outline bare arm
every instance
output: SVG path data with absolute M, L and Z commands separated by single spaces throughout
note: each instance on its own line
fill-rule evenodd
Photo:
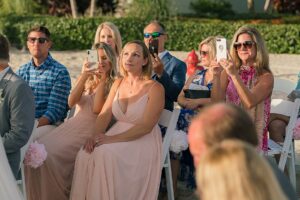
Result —
M 269 96 L 270 96 L 273 88 L 274 78 L 272 74 L 268 72 L 260 76 L 259 77 L 257 82 L 255 86 L 250 90 L 245 86 L 241 79 L 239 75 L 231 76 L 233 82 L 236 88 L 241 101 L 245 107 L 249 109 L 252 108 L 261 102 Z
M 68 99 L 68 104 L 70 108 L 71 108 L 77 104 L 79 102 L 83 92 L 85 88 L 85 83 L 88 78 L 88 77 L 93 75 L 93 72 L 89 71 L 89 64 L 87 60 L 85 60 L 82 67 L 81 74 L 77 80 L 76 84 L 74 88 L 71 92 Z
M 123 79 L 117 79 L 113 84 L 108 96 L 103 106 L 101 111 L 96 120 L 96 134 L 104 134 L 112 118 L 112 107 L 113 101 L 119 86 L 122 80 Z
M 158 121 L 160 117 L 162 111 L 164 107 L 164 90 L 163 86 L 159 84 L 155 84 L 151 89 L 151 91 L 149 91 L 149 98 L 144 112 L 143 117 L 140 122 L 128 130 L 127 130 L 122 133 L 113 136 L 99 135 L 97 139 L 99 142 L 99 144 L 113 143 L 118 142 L 123 142 L 135 140 L 147 134 L 152 131 L 153 128 Z
M 226 94 L 226 90 L 228 83 L 228 76 L 226 72 L 225 72 L 221 67 L 219 68 L 214 69 L 213 80 L 213 84 L 211 94 L 211 100 L 212 102 L 225 101 Z
M 221 60 L 221 64 L 225 70 L 228 76 L 230 76 L 237 91 L 242 103 L 243 104 L 245 108 L 250 109 L 252 108 L 261 102 L 269 96 L 271 95 L 273 87 L 274 79 L 272 73 L 268 72 L 263 73 L 263 74 L 258 77 L 258 80 L 254 87 L 250 90 L 247 88 L 240 77 L 240 76 L 237 69 L 232 61 Z
M 94 101 L 93 111 L 95 114 L 99 114 L 100 113 L 102 108 L 104 104 L 106 99 L 105 92 L 106 81 L 102 79 L 101 79 L 96 89 Z

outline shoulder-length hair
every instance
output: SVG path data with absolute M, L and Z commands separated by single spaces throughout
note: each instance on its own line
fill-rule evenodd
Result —
M 234 43 L 238 41 L 237 40 L 240 35 L 245 33 L 249 35 L 255 43 L 256 49 L 256 53 L 255 64 L 254 66 L 257 71 L 257 75 L 262 75 L 265 71 L 270 72 L 271 72 L 270 68 L 269 67 L 269 56 L 268 51 L 266 47 L 265 42 L 258 30 L 256 28 L 245 25 L 245 26 L 240 27 L 235 33 L 233 37 L 232 42 L 230 48 L 230 53 L 232 57 L 233 61 L 237 67 L 241 67 L 242 63 L 241 59 L 240 59 L 236 50 L 234 47 Z
M 200 43 L 198 47 L 199 52 L 201 51 L 201 47 L 205 44 L 209 47 L 209 53 L 208 51 L 209 60 L 211 61 L 215 59 L 216 57 L 216 37 L 212 36 L 210 36 L 208 37 L 202 41 Z
M 275 199 L 286 200 L 287 198 L 283 193 L 271 168 L 265 159 L 259 155 L 256 149 L 250 145 L 239 140 L 225 140 L 219 144 L 217 144 L 209 150 L 206 153 L 201 159 L 197 168 L 197 182 L 199 186 L 198 190 L 201 198 L 201 200 L 219 200 L 220 196 L 224 200 L 271 200 Z
M 125 70 L 123 66 L 122 61 L 124 50 L 129 44 L 134 44 L 138 45 L 142 48 L 143 58 L 148 60 L 146 64 L 142 66 L 142 75 L 143 79 L 147 80 L 151 78 L 152 68 L 151 56 L 147 47 L 142 41 L 138 40 L 133 40 L 135 41 L 131 41 L 127 43 L 126 43 L 119 57 L 119 62 L 118 60 L 121 75 L 124 77 L 128 76 L 128 74 L 126 70 Z
M 116 45 L 115 50 L 115 51 L 118 57 L 121 52 L 122 48 L 122 40 L 120 32 L 116 25 L 111 22 L 104 22 L 100 24 L 97 29 L 96 32 L 94 40 L 94 44 L 96 44 L 100 42 L 100 35 L 101 31 L 103 28 L 107 28 L 111 31 L 112 35 L 113 38 Z
M 111 67 L 108 73 L 110 74 L 108 74 L 105 86 L 105 96 L 107 96 L 114 81 L 117 73 L 116 60 L 116 56 L 112 48 L 107 44 L 103 42 L 101 42 L 99 43 L 94 44 L 93 48 L 99 50 L 97 49 L 102 49 L 109 60 Z M 85 85 L 85 90 L 89 90 L 94 89 L 96 88 L 99 82 L 97 79 L 99 78 L 94 75 L 92 76 L 90 76 Z

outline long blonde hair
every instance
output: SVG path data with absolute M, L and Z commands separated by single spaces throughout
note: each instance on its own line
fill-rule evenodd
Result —
M 259 155 L 256 149 L 248 144 L 238 140 L 225 140 L 211 149 L 202 157 L 202 158 L 197 169 L 197 177 L 198 189 L 201 200 L 266 200 L 285 200 L 287 199 L 280 188 L 271 168 L 265 159 Z
M 245 25 L 245 26 L 240 27 L 235 33 L 233 37 L 232 42 L 230 48 L 230 53 L 233 60 L 233 61 L 237 67 L 241 67 L 242 63 L 241 59 L 240 59 L 236 50 L 234 47 L 234 43 L 238 41 L 237 40 L 240 35 L 245 33 L 249 35 L 255 43 L 256 49 L 256 54 L 255 63 L 254 67 L 256 68 L 257 72 L 258 75 L 262 75 L 265 71 L 270 72 L 271 72 L 269 65 L 269 55 L 264 40 L 259 32 L 256 28 Z
M 100 35 L 101 31 L 103 28 L 107 28 L 111 31 L 112 35 L 114 41 L 116 46 L 114 50 L 117 55 L 115 56 L 119 56 L 120 52 L 121 54 L 122 46 L 122 40 L 120 32 L 116 25 L 111 22 L 104 22 L 100 24 L 97 29 L 96 32 L 94 40 L 94 44 L 100 43 Z
M 136 40 L 126 43 L 121 53 L 119 58 L 119 62 L 120 72 L 123 77 L 127 77 L 128 75 L 127 71 L 124 68 L 122 63 L 123 53 L 124 53 L 123 50 L 130 44 L 134 44 L 138 45 L 142 48 L 143 56 L 144 59 L 147 59 L 147 63 L 146 64 L 142 66 L 142 78 L 146 80 L 149 80 L 151 77 L 152 70 L 152 66 L 151 57 L 149 51 L 147 47 L 144 43 L 144 42 L 137 40 Z
M 103 50 L 105 54 L 108 58 L 111 66 L 110 70 L 108 72 L 105 87 L 105 96 L 107 96 L 112 85 L 115 79 L 117 73 L 116 62 L 116 56 L 113 50 L 110 46 L 103 42 L 98 43 L 94 44 L 93 48 L 96 49 L 103 49 Z M 99 83 L 99 78 L 102 78 L 95 75 L 92 76 L 91 77 L 90 75 L 85 84 L 85 91 L 90 91 L 95 90 Z

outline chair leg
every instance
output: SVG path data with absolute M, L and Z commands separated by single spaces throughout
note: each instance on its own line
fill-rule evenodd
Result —
M 294 188 L 295 190 L 296 188 L 296 175 L 295 164 L 295 160 L 294 145 L 291 145 L 291 153 L 289 158 L 288 159 L 288 169 L 289 177 L 290 181 Z
M 172 176 L 171 165 L 169 153 L 168 152 L 166 159 L 166 164 L 167 164 L 165 168 L 166 181 L 167 187 L 168 196 L 168 200 L 174 200 L 174 194 L 173 185 Z
M 27 200 L 26 188 L 25 179 L 24 168 L 24 164 L 21 165 L 21 169 L 22 183 L 22 188 L 23 192 L 24 200 Z

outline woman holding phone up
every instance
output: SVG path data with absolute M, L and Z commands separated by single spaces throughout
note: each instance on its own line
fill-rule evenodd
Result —
M 258 135 L 260 151 L 267 151 L 267 126 L 270 114 L 270 97 L 272 92 L 274 79 L 273 75 L 269 67 L 269 57 L 263 38 L 257 29 L 246 26 L 242 26 L 234 34 L 230 50 L 230 58 L 221 60 L 220 64 L 224 70 L 220 73 L 216 74 L 213 81 L 214 86 L 212 90 L 212 100 L 215 101 L 226 100 L 226 101 L 243 107 L 251 116 L 255 123 Z
M 76 111 L 75 116 L 69 119 L 61 125 L 45 136 L 38 139 L 39 143 L 44 144 L 48 154 L 44 164 L 36 169 L 34 169 L 29 166 L 25 167 L 27 199 L 32 200 L 50 200 L 54 199 L 61 200 L 68 200 L 71 186 L 76 155 L 79 150 L 84 144 L 86 140 L 94 134 L 95 130 L 95 124 L 97 115 L 94 112 L 95 108 L 100 111 L 107 97 L 116 73 L 116 60 L 115 55 L 111 47 L 104 43 L 99 43 L 95 45 L 98 55 L 98 66 L 96 70 L 90 70 L 88 61 L 84 63 L 81 74 L 78 79 L 76 85 L 73 89 L 69 97 L 68 103 L 70 107 L 76 106 Z
M 213 72 L 215 67 L 218 67 L 218 63 L 216 61 L 216 37 L 211 36 L 201 41 L 199 45 L 199 49 L 201 60 L 201 64 L 205 69 L 201 70 L 197 70 L 190 76 L 179 95 L 177 100 L 179 104 L 182 108 L 180 114 L 177 124 L 177 129 L 182 131 L 188 132 L 188 127 L 190 123 L 191 118 L 198 113 L 199 110 L 202 106 L 211 102 L 210 93 L 212 88 Z M 179 155 L 181 162 L 181 173 L 182 179 L 188 179 L 184 181 L 186 181 L 188 187 L 193 189 L 196 188 L 194 174 L 194 167 L 192 157 L 188 148 L 188 150 L 182 152 L 182 156 Z M 174 183 L 176 183 L 176 178 L 174 178 Z M 173 189 L 176 191 L 176 188 Z

